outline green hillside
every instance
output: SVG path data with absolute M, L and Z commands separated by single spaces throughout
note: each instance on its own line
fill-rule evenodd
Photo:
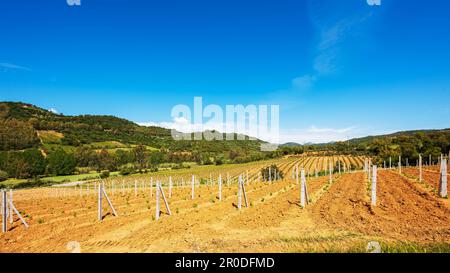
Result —
M 126 171 L 154 169 L 161 163 L 172 163 L 180 165 L 184 162 L 195 162 L 199 164 L 210 164 L 239 163 L 263 159 L 279 155 L 275 153 L 264 153 L 260 151 L 261 141 L 245 140 L 222 141 L 218 140 L 212 141 L 201 140 L 197 141 L 174 140 L 169 129 L 157 127 L 149 127 L 141 126 L 130 121 L 112 116 L 99 116 L 91 115 L 69 116 L 54 113 L 30 104 L 15 102 L 0 102 L 0 170 L 8 172 L 8 176 L 17 178 L 48 174 L 64 175 L 86 168 L 90 170 L 107 170 L 112 171 L 127 169 Z M 60 159 L 68 157 L 75 167 L 68 168 L 67 171 L 59 172 L 60 166 L 51 166 L 50 162 L 58 162 L 58 160 L 52 161 L 52 155 Z M 31 171 L 39 160 L 44 160 L 43 167 Z M 41 159 L 35 151 L 39 151 L 43 155 Z M 31 153 L 35 160 L 27 158 Z

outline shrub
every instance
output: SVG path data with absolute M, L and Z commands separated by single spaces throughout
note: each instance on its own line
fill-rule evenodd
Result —
M 110 172 L 107 170 L 103 170 L 100 174 L 100 178 L 103 179 L 108 178 L 110 176 Z
M 9 176 L 7 172 L 0 170 L 0 182 L 7 180 Z
M 134 171 L 133 167 L 126 165 L 128 166 L 125 166 L 121 167 L 120 172 L 121 175 L 126 176 L 131 174 L 135 172 Z

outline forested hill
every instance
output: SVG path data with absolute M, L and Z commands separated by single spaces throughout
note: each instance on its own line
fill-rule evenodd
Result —
M 373 157 L 381 163 L 392 158 L 396 164 L 400 155 L 402 159 L 404 165 L 408 159 L 413 165 L 421 154 L 426 156 L 426 162 L 431 154 L 433 162 L 437 161 L 441 154 L 448 155 L 450 150 L 450 129 L 443 129 L 441 130 L 425 130 L 403 131 L 387 135 L 369 136 L 361 138 L 357 138 L 346 141 L 321 144 L 297 145 L 302 147 L 306 151 L 321 151 L 342 154 L 367 155 Z M 291 147 L 295 146 L 292 142 L 288 145 Z
M 0 102 L 0 151 L 15 151 L 30 148 L 39 148 L 46 153 L 50 153 L 56 149 L 61 148 L 71 151 L 82 146 L 97 149 L 105 148 L 110 150 L 130 148 L 141 144 L 146 146 L 148 150 L 156 150 L 168 153 L 184 153 L 185 158 L 188 154 L 197 157 L 204 153 L 208 156 L 229 158 L 232 152 L 232 159 L 239 157 L 245 161 L 247 157 L 260 155 L 260 141 L 173 141 L 170 130 L 165 128 L 140 126 L 130 121 L 112 116 L 99 116 L 91 115 L 69 116 L 54 113 L 30 104 L 15 102 Z

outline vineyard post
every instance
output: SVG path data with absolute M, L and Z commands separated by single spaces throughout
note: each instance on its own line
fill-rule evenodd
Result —
M 5 233 L 6 233 L 7 229 L 7 219 L 6 198 L 6 191 L 4 190 L 1 191 L 2 197 L 2 232 Z
M 172 196 L 172 178 L 173 177 L 169 176 L 169 198 L 173 197 Z
M 249 206 L 248 202 L 248 198 L 247 197 L 245 185 L 243 181 L 242 182 L 242 191 L 244 198 L 246 208 L 247 207 Z
M 383 161 L 383 169 L 386 169 L 386 161 Z
M 296 184 L 299 184 L 299 178 L 298 165 L 297 165 L 295 170 Z
M 106 192 L 103 186 L 102 187 L 102 191 L 106 199 L 108 204 L 113 212 L 114 216 L 118 216 L 118 215 L 113 205 Z
M 196 176 L 192 175 L 191 190 L 191 199 L 194 200 L 195 195 L 194 191 L 196 190 L 194 190 L 195 184 L 195 177 Z
M 302 208 L 305 208 L 305 187 L 306 183 L 305 172 L 303 168 L 302 167 L 301 173 L 301 177 L 300 194 L 300 204 Z
M 333 173 L 332 164 L 330 160 L 329 165 L 329 183 L 331 184 L 333 180 Z
M 159 185 L 159 191 L 160 191 L 164 201 L 165 205 L 168 215 L 172 215 L 171 212 L 168 202 L 165 196 L 165 194 L 161 185 L 161 182 Z
M 157 181 L 156 184 L 156 204 L 155 219 L 158 220 L 160 215 L 160 198 L 159 183 L 161 182 Z
M 423 179 L 422 166 L 422 155 L 419 155 L 419 180 L 421 183 Z
M 242 202 L 242 176 L 240 175 L 238 179 L 238 208 L 240 211 L 242 204 L 241 204 Z
M 439 186 L 439 193 L 440 197 L 444 198 L 448 196 L 447 189 L 447 163 L 445 157 L 441 162 L 441 174 Z
M 372 183 L 371 201 L 371 204 L 374 206 L 376 206 L 377 198 L 376 194 L 377 178 L 377 165 L 373 165 Z
M 399 167 L 399 174 L 403 173 L 402 172 L 402 169 L 401 156 L 399 156 L 398 169 Z
M 13 224 L 13 191 L 14 190 L 10 189 L 10 193 L 9 206 L 9 212 L 10 220 L 10 224 Z
M 103 198 L 102 193 L 102 184 L 99 184 L 98 191 L 98 220 L 101 221 L 102 221 L 102 196 Z
M 427 165 L 432 166 L 432 157 L 430 153 L 429 156 L 429 164 Z
M 151 177 L 150 180 L 150 197 L 154 196 L 153 195 L 153 177 Z
M 341 172 L 341 166 L 339 158 L 338 160 L 338 173 L 340 176 Z
M 222 201 L 222 178 L 220 173 L 219 176 L 218 182 L 219 192 L 219 201 Z
M 269 165 L 269 181 L 271 184 L 271 168 Z
M 392 157 L 390 157 L 389 160 L 389 169 L 392 169 Z

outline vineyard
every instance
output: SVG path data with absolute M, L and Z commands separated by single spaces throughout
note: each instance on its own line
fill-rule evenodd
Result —
M 367 242 L 378 241 L 386 249 L 449 251 L 450 237 L 450 201 L 438 195 L 440 176 L 439 166 L 427 166 L 422 169 L 422 180 L 418 167 L 404 167 L 400 171 L 394 168 L 378 169 L 376 190 L 377 200 L 376 205 L 371 205 L 371 184 L 365 166 L 368 160 L 362 157 L 340 156 L 290 156 L 282 159 L 270 160 L 237 165 L 206 166 L 193 169 L 168 170 L 157 173 L 35 189 L 19 190 L 5 194 L 14 201 L 14 205 L 29 227 L 24 226 L 18 214 L 9 213 L 7 218 L 7 232 L 0 234 L 0 252 L 223 252 L 366 252 Z M 285 175 L 279 179 L 267 179 L 261 175 L 261 169 L 274 165 Z M 303 208 L 300 203 L 300 186 L 303 176 L 307 186 L 307 205 Z M 244 186 L 245 203 L 241 205 L 238 200 L 239 188 Z M 102 208 L 99 216 L 99 187 L 104 187 L 106 198 L 100 199 Z M 109 199 L 114 210 L 108 203 Z

